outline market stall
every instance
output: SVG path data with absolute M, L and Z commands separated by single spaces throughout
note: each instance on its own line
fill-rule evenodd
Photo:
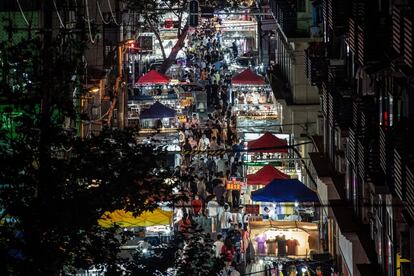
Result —
M 264 187 L 256 191 L 252 192 L 252 201 L 271 202 L 319 202 L 318 196 L 314 191 L 310 189 L 303 183 L 296 179 L 274 179 Z
M 249 224 L 250 237 L 254 247 L 256 256 L 274 256 L 286 258 L 305 258 L 309 257 L 311 253 L 319 253 L 319 245 L 318 240 L 319 234 L 318 225 L 315 223 L 292 221 L 251 221 Z
M 247 145 L 248 152 L 252 155 L 257 155 L 264 159 L 273 159 L 274 155 L 279 155 L 288 153 L 288 143 L 286 139 L 281 139 L 269 132 L 266 132 L 261 136 L 257 139 L 249 141 Z
M 262 202 L 262 205 L 267 207 L 267 212 L 262 212 L 262 214 L 273 220 L 294 220 L 313 221 L 315 217 L 315 210 L 312 203 L 319 202 L 319 199 L 316 193 L 297 179 L 274 179 L 264 187 L 251 193 L 251 198 L 253 202 Z
M 247 69 L 239 74 L 236 74 L 231 80 L 231 100 L 234 105 L 234 110 L 238 117 L 237 125 L 238 125 L 239 132 L 263 132 L 264 126 L 270 126 L 280 124 L 279 119 L 281 112 L 281 105 L 277 103 L 272 92 L 270 85 L 266 83 L 265 79 L 261 76 L 256 74 L 251 69 Z
M 148 108 L 157 101 L 167 106 L 176 110 L 180 110 L 178 97 L 174 90 L 170 84 L 171 79 L 167 76 L 160 73 L 155 70 L 151 70 L 137 79 L 133 95 L 129 95 L 128 102 L 128 124 L 131 126 L 136 126 L 139 122 L 139 115 L 143 110 Z
M 168 128 L 176 128 L 177 126 L 176 114 L 177 112 L 173 109 L 166 106 L 157 101 L 147 109 L 142 110 L 140 114 L 140 124 L 142 128 L 153 128 L 157 129 Z
M 250 185 L 265 185 L 275 179 L 289 179 L 289 175 L 286 174 L 277 169 L 273 166 L 269 164 L 263 167 L 253 174 L 248 174 L 247 177 L 247 184 Z
M 115 225 L 125 228 L 130 227 L 145 227 L 161 225 L 171 225 L 172 219 L 172 211 L 167 211 L 160 209 L 156 209 L 153 211 L 146 211 L 138 216 L 134 216 L 132 212 L 130 212 L 123 210 L 117 210 L 113 212 L 105 212 L 103 216 L 98 220 L 98 224 L 102 227 L 107 228 L 111 227 Z

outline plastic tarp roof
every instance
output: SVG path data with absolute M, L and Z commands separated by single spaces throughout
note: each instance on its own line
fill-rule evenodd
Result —
M 157 101 L 150 108 L 145 110 L 141 112 L 140 117 L 142 119 L 149 119 L 166 118 L 170 118 L 175 117 L 176 113 L 176 111 L 175 110 L 164 105 Z
M 267 165 L 266 165 L 254 174 L 251 174 L 247 175 L 247 184 L 250 185 L 265 185 L 275 179 L 289 179 L 289 175 L 285 174 L 271 165 L 269 164 Z
M 245 69 L 245 70 L 238 74 L 232 77 L 231 82 L 232 84 L 241 85 L 265 85 L 266 83 L 263 77 L 259 75 L 256 74 L 249 69 Z
M 148 85 L 158 85 L 167 84 L 170 82 L 170 78 L 167 76 L 163 74 L 162 74 L 155 70 L 152 70 L 147 73 L 143 75 L 137 80 L 136 84 L 139 85 L 143 86 Z
M 137 217 L 133 216 L 132 212 L 128 212 L 124 210 L 117 210 L 111 213 L 109 212 L 105 212 L 101 219 L 98 220 L 99 225 L 105 228 L 111 227 L 115 224 L 121 227 L 143 227 L 161 225 L 169 225 L 172 220 L 173 211 L 166 211 L 159 209 L 155 209 L 153 212 L 146 211 Z
M 274 180 L 269 183 L 263 188 L 260 189 L 253 192 L 251 197 L 253 201 L 264 202 L 319 202 L 317 194 L 306 186 L 300 181 L 296 179 L 286 179 L 282 180 Z
M 275 136 L 269 132 L 266 132 L 264 135 L 255 140 L 249 141 L 248 144 L 248 150 L 251 151 L 256 152 L 271 153 L 275 153 L 277 152 L 282 153 L 286 153 L 288 152 L 287 145 L 288 147 L 287 141 L 279 138 Z

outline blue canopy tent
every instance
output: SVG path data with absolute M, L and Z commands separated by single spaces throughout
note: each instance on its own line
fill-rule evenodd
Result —
M 176 113 L 176 111 L 164 105 L 157 101 L 148 109 L 141 112 L 140 117 L 140 119 L 151 119 L 170 118 L 175 117 Z
M 265 187 L 252 192 L 252 200 L 262 202 L 319 202 L 317 194 L 313 191 L 304 185 L 303 183 L 296 179 L 275 179 L 266 185 Z

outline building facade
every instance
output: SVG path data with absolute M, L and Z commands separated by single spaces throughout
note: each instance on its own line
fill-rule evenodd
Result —
M 320 2 L 323 40 L 309 46 L 305 51 L 305 61 L 308 65 L 307 77 L 310 83 L 319 90 L 321 100 L 318 123 L 318 135 L 313 137 L 318 151 L 310 153 L 313 173 L 317 179 L 319 196 L 324 207 L 321 213 L 322 238 L 325 250 L 335 257 L 340 271 L 345 275 L 413 275 L 413 226 L 414 210 L 413 153 L 413 145 L 409 140 L 414 127 L 413 75 L 414 64 L 413 55 L 414 51 L 413 7 L 410 1 L 344 1 L 326 0 Z

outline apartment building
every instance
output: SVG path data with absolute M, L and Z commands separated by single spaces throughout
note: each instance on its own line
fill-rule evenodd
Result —
M 314 175 L 317 179 L 319 196 L 324 205 L 322 215 L 322 237 L 326 251 L 336 258 L 338 266 L 344 275 L 413 275 L 414 229 L 413 224 L 414 212 L 413 145 L 410 141 L 410 134 L 414 132 L 414 113 L 413 88 L 414 50 L 413 7 L 411 1 L 324 0 L 322 6 L 323 40 L 310 46 L 305 52 L 309 82 L 319 89 L 321 99 L 318 130 L 319 135 L 314 136 L 318 151 L 310 153 Z
M 2 22 L 0 29 L 0 40 L 12 43 L 17 43 L 24 39 L 41 35 L 46 22 L 44 18 L 50 18 L 50 24 L 54 36 L 58 35 L 61 30 L 65 32 L 84 36 L 87 40 L 87 47 L 84 54 L 83 61 L 85 65 L 83 74 L 81 78 L 82 89 L 74 90 L 73 94 L 76 107 L 82 115 L 79 121 L 66 120 L 65 127 L 69 129 L 75 129 L 81 137 L 86 137 L 100 132 L 103 125 L 108 123 L 107 115 L 113 91 L 113 80 L 116 75 L 116 52 L 120 39 L 119 33 L 122 25 L 119 14 L 118 1 L 99 1 L 95 0 L 83 1 L 68 0 L 62 1 L 42 1 L 21 0 L 17 1 L 0 1 L 0 18 Z
M 304 51 L 311 44 L 323 39 L 314 29 L 320 25 L 313 17 L 313 7 L 310 1 L 270 0 L 266 4 L 262 10 L 272 13 L 275 24 L 269 24 L 268 14 L 263 19 L 263 24 L 268 28 L 264 30 L 269 34 L 265 36 L 268 46 L 264 47 L 268 52 L 265 56 L 269 58 L 274 65 L 269 73 L 269 78 L 277 101 L 281 103 L 283 112 L 280 119 L 282 132 L 291 134 L 291 144 L 309 142 L 309 135 L 316 132 L 318 109 L 319 111 L 319 96 L 317 87 L 311 85 L 311 83 L 306 79 Z M 306 159 L 313 146 L 310 144 L 298 147 L 299 154 Z M 304 174 L 301 180 L 313 188 L 315 188 L 315 184 Z

